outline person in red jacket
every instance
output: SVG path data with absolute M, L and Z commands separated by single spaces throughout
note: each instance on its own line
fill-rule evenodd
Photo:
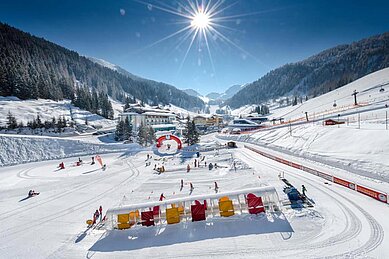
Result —
M 62 161 L 59 165 L 60 170 L 61 169 L 65 169 L 64 163 Z
M 191 168 L 190 167 L 189 163 L 187 166 L 187 173 L 189 173 Z
M 159 199 L 159 201 L 163 201 L 161 200 L 166 199 L 164 195 L 163 194 L 162 192 Z

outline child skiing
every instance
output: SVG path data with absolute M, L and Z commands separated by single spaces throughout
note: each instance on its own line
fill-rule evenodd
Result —
M 102 220 L 102 207 L 100 204 L 99 210 L 100 218 L 100 223 Z
M 302 186 L 302 191 L 304 198 L 306 196 L 305 192 L 307 191 L 305 186 L 303 184 Z

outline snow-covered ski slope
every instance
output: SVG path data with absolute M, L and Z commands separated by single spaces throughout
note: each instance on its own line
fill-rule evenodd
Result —
M 304 117 L 304 111 L 308 111 L 311 120 L 315 118 L 319 119 L 323 116 L 331 116 L 335 119 L 340 115 L 345 124 L 329 126 L 324 126 L 322 121 L 314 121 L 299 125 L 292 124 L 291 129 L 287 123 L 280 127 L 272 127 L 250 134 L 234 137 L 245 141 L 249 141 L 279 151 L 341 168 L 345 170 L 359 175 L 363 178 L 371 178 L 376 181 L 389 182 L 389 139 L 389 126 L 386 118 L 389 108 L 385 108 L 385 104 L 389 104 L 389 68 L 371 74 L 345 86 L 296 106 L 291 106 L 274 110 L 271 116 L 278 117 L 284 117 L 286 121 Z M 355 107 L 352 94 L 354 90 L 358 91 L 358 102 L 363 106 Z M 332 107 L 335 99 L 338 107 Z M 346 112 L 355 114 L 344 115 Z M 381 87 L 385 91 L 380 91 Z
M 305 112 L 308 112 L 308 116 L 320 116 L 331 113 L 336 114 L 347 110 L 354 109 L 354 98 L 352 95 L 355 89 L 358 93 L 357 96 L 357 102 L 362 106 L 376 106 L 388 104 L 389 106 L 389 68 L 386 68 L 370 74 L 344 86 L 295 106 L 290 106 L 282 108 L 278 108 L 271 110 L 271 114 L 270 117 L 279 118 L 284 118 L 286 121 L 305 117 Z M 380 92 L 381 86 L 385 91 Z M 336 107 L 333 106 L 335 101 Z
M 203 163 L 200 168 L 193 168 L 194 158 L 186 158 L 179 155 L 160 157 L 148 151 L 129 151 L 122 153 L 101 155 L 108 168 L 103 172 L 97 164 L 90 166 L 90 156 L 82 157 L 83 165 L 75 167 L 76 158 L 40 162 L 0 168 L 0 208 L 2 215 L 0 222 L 0 258 L 109 258 L 284 258 L 319 258 L 323 257 L 338 258 L 387 258 L 389 238 L 385 233 L 389 232 L 388 206 L 340 186 L 327 184 L 321 179 L 263 157 L 239 145 L 238 149 L 228 149 L 201 153 L 207 163 L 217 163 L 219 167 L 210 171 Z M 226 218 L 215 217 L 204 222 L 183 222 L 173 225 L 160 225 L 153 227 L 136 226 L 127 230 L 86 229 L 85 221 L 91 218 L 94 211 L 102 204 L 104 212 L 111 207 L 158 200 L 161 193 L 168 199 L 189 196 L 189 182 L 195 187 L 192 195 L 204 195 L 214 193 L 213 185 L 216 180 L 221 192 L 269 185 L 275 187 L 282 201 L 287 197 L 282 191 L 284 184 L 277 176 L 283 172 L 289 181 L 298 188 L 303 184 L 307 187 L 309 197 L 316 206 L 312 208 L 293 209 L 285 205 L 281 212 L 262 215 L 237 215 Z M 166 172 L 158 175 L 153 169 L 154 165 L 165 165 Z M 41 192 L 38 196 L 24 200 L 29 189 Z M 145 166 L 147 153 L 153 156 L 151 166 Z M 61 161 L 65 161 L 65 169 L 59 171 L 56 167 Z M 213 135 L 202 138 L 205 143 L 214 141 Z M 186 167 L 189 162 L 193 169 L 187 174 Z M 180 179 L 184 179 L 184 188 L 180 191 Z M 233 160 L 237 162 L 237 171 L 232 169 Z
M 355 89 L 359 93 L 357 96 L 357 100 L 360 105 L 363 106 L 373 105 L 375 107 L 383 104 L 384 106 L 389 100 L 389 68 L 386 68 L 370 74 L 346 85 L 332 91 L 309 100 L 295 106 L 276 107 L 274 103 L 270 103 L 271 109 L 269 118 L 282 118 L 286 121 L 293 120 L 300 118 L 305 118 L 305 112 L 308 112 L 308 116 L 312 119 L 319 116 L 330 114 L 337 114 L 344 111 L 348 111 L 354 109 L 354 98 L 352 95 Z M 253 111 L 257 105 L 246 105 L 232 111 L 233 116 L 238 116 L 242 114 L 248 114 Z M 288 97 L 292 102 L 293 95 Z M 380 92 L 381 86 L 385 91 Z M 336 103 L 336 107 L 334 107 L 334 103 Z
M 106 119 L 100 116 L 78 108 L 78 107 L 73 106 L 69 100 L 55 101 L 43 99 L 33 100 L 21 100 L 16 97 L 0 97 L 0 124 L 5 127 L 8 112 L 15 116 L 18 122 L 22 121 L 25 126 L 28 121 L 32 121 L 38 114 L 43 122 L 45 120 L 51 120 L 53 116 L 57 119 L 62 116 L 69 120 L 73 119 L 77 123 L 84 124 L 86 119 L 88 120 L 88 124 L 106 128 L 114 128 L 116 124 L 116 121 Z M 120 107 L 120 103 L 114 102 L 113 105 L 115 109 L 115 114 L 118 114 L 118 109 L 123 110 Z
M 139 144 L 126 144 L 102 143 L 98 141 L 92 141 L 91 136 L 79 136 L 80 139 L 62 138 L 56 137 L 24 136 L 4 134 L 0 134 L 0 166 L 15 165 L 28 162 L 32 162 L 70 157 L 116 152 L 121 151 L 125 151 L 129 149 L 139 149 Z

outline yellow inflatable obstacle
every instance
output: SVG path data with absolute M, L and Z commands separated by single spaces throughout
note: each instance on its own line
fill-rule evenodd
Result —
M 129 222 L 130 215 L 128 214 L 119 214 L 117 215 L 118 219 L 118 229 L 122 230 L 123 229 L 127 229 L 131 227 L 131 226 Z
M 167 208 L 166 211 L 166 219 L 168 224 L 175 224 L 180 222 L 180 216 L 179 209 L 177 207 L 173 207 L 171 208 Z
M 93 225 L 93 220 L 89 219 L 85 221 L 87 222 L 86 223 L 88 226 L 89 227 Z
M 231 200 L 226 196 L 225 196 L 219 199 L 219 207 L 220 215 L 224 217 L 234 216 L 234 210 L 232 200 Z

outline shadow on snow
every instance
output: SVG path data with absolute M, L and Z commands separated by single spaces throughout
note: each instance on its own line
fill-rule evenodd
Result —
M 254 235 L 272 233 L 286 233 L 286 236 L 291 237 L 293 230 L 288 221 L 283 214 L 275 213 L 266 215 L 262 214 L 258 215 L 253 215 L 235 216 L 228 218 L 215 217 L 206 221 L 196 222 L 183 222 L 173 225 L 160 225 L 152 227 L 137 227 L 133 229 L 125 230 L 116 230 L 108 231 L 88 250 L 91 252 L 101 252 L 128 251 L 152 247 L 159 247 L 181 243 L 192 242 L 217 238 L 222 238 L 235 237 L 245 235 Z

